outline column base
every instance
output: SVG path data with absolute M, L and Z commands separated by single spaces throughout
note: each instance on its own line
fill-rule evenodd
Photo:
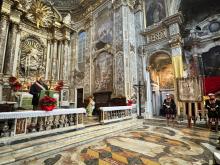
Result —
M 137 116 L 137 119 L 144 119 L 144 117 L 142 116 Z

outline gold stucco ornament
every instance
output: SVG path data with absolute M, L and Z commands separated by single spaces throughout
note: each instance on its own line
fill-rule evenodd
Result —
M 29 11 L 28 9 L 28 13 L 27 17 L 33 22 L 36 23 L 37 27 L 38 28 L 43 27 L 47 27 L 52 24 L 54 15 L 52 10 L 51 7 L 48 6 L 41 1 L 39 0 L 34 0 L 30 7 Z

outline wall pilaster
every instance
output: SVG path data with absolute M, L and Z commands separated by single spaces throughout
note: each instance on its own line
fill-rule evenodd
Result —
M 3 73 L 4 64 L 5 56 L 7 41 L 8 36 L 9 24 L 9 16 L 4 13 L 1 13 L 0 30 L 0 50 L 1 48 L 0 55 L 0 73 Z

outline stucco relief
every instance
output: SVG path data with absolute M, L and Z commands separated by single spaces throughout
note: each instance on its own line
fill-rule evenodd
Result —
M 45 49 L 44 46 L 37 38 L 33 37 L 30 37 L 23 40 L 22 41 L 20 46 L 21 50 L 20 57 L 20 66 L 19 70 L 21 75 L 26 77 L 30 76 L 34 76 L 39 75 L 37 74 L 44 75 L 45 73 L 45 63 L 46 59 L 44 59 L 44 53 Z
M 112 91 L 113 87 L 113 79 L 112 81 L 113 73 L 113 59 L 112 55 L 107 52 L 101 52 L 97 57 L 95 61 L 95 90 L 96 92 L 101 91 Z

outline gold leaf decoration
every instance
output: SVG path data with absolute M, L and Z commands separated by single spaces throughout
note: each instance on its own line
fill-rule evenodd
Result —
M 38 28 L 43 27 L 47 27 L 52 24 L 54 15 L 52 10 L 51 7 L 50 7 L 46 5 L 42 2 L 39 0 L 34 0 L 28 11 L 29 14 L 27 16 L 32 22 L 36 23 L 37 27 Z

